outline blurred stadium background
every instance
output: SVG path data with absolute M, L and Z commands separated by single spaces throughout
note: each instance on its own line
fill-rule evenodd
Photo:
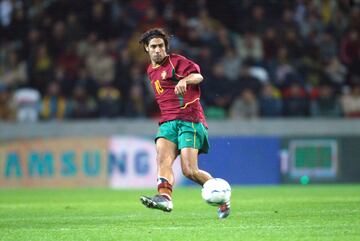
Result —
M 7 187 L 154 187 L 156 179 L 155 152 L 152 138 L 156 134 L 158 111 L 144 70 L 149 60 L 138 43 L 139 34 L 151 27 L 163 27 L 172 34 L 171 51 L 182 54 L 199 63 L 206 80 L 202 84 L 202 100 L 210 125 L 209 131 L 212 147 L 210 154 L 199 157 L 201 166 L 215 175 L 226 178 L 233 184 L 255 184 L 360 182 L 360 10 L 359 1 L 342 0 L 242 1 L 135 0 L 131 1 L 101 0 L 84 1 L 56 0 L 1 0 L 0 5 L 0 187 Z M 189 185 L 176 166 L 177 184 Z

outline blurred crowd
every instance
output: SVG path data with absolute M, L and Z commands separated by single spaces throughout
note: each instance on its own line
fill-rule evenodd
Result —
M 205 78 L 202 84 L 202 101 L 207 117 L 216 119 L 235 118 L 288 117 L 360 117 L 360 6 L 351 0 L 299 0 L 285 1 L 229 0 L 225 1 L 207 0 L 75 0 L 0 0 L 0 121 L 24 121 L 128 117 L 133 118 L 156 118 L 159 114 L 145 70 L 149 60 L 138 42 L 141 33 L 153 27 L 164 27 L 171 35 L 171 52 L 182 54 L 198 63 Z

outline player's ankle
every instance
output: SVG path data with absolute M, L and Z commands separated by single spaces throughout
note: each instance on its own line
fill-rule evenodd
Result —
M 172 186 L 168 181 L 166 178 L 160 177 L 158 179 L 158 190 L 159 194 L 164 196 L 165 197 L 170 201 L 171 201 L 172 190 Z
M 166 193 L 159 193 L 160 195 L 164 197 L 169 201 L 171 201 L 172 200 L 171 195 L 170 195 Z

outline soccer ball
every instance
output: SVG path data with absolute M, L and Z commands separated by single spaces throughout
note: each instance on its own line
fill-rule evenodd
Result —
M 229 184 L 226 180 L 219 178 L 214 178 L 209 180 L 203 185 L 202 192 L 202 197 L 207 203 L 211 205 L 216 206 L 220 205 L 230 200 L 231 194 L 231 188 Z

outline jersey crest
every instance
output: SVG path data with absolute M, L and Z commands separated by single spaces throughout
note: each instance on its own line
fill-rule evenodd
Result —
M 164 70 L 163 72 L 162 70 L 161 76 L 163 80 L 166 78 L 167 74 L 168 73 Z

